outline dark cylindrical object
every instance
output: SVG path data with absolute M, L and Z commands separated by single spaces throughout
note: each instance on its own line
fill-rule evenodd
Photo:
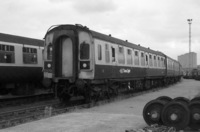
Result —
M 200 101 L 193 101 L 189 104 L 190 114 L 190 120 L 189 127 L 193 129 L 197 129 L 196 130 L 200 129 Z
M 171 100 L 172 102 L 172 98 L 171 98 L 167 96 L 161 96 L 155 99 L 159 100 L 164 101 L 167 103 L 169 103 Z
M 188 105 L 190 101 L 188 98 L 182 97 L 177 97 L 173 99 L 173 101 L 178 102 L 184 103 L 184 104 Z
M 200 103 L 200 96 L 196 97 L 194 97 L 191 101 L 191 102 L 195 101 L 199 101 Z
M 148 125 L 157 124 L 161 124 L 159 125 L 163 124 L 161 118 L 161 113 L 163 108 L 165 104 L 165 102 L 160 100 L 153 100 L 149 102 L 145 105 L 145 106 L 143 110 L 143 117 L 145 121 Z
M 188 126 L 190 119 L 190 114 L 187 104 L 181 102 L 173 101 L 165 105 L 162 111 L 161 116 L 162 120 L 164 125 L 172 127 L 174 127 L 178 130 L 182 130 Z

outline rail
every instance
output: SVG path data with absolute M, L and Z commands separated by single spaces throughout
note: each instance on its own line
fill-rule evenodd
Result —
M 33 106 L 28 108 L 24 108 L 16 110 L 12 110 L 7 112 L 0 113 L 0 129 L 2 129 L 14 126 L 28 122 L 29 122 L 46 118 L 64 113 L 71 112 L 75 110 L 87 108 L 91 108 L 92 107 L 101 105 L 112 102 L 128 98 L 133 97 L 147 93 L 155 91 L 160 89 L 162 88 L 153 88 L 155 89 L 150 89 L 146 91 L 142 91 L 135 93 L 135 92 L 127 94 L 122 94 L 116 97 L 115 97 L 108 99 L 95 102 L 87 103 L 83 103 L 83 100 L 79 100 L 77 103 L 77 99 L 74 103 L 70 103 L 71 105 L 72 106 L 66 105 L 61 105 L 59 101 L 57 102 L 46 104 L 38 106 Z

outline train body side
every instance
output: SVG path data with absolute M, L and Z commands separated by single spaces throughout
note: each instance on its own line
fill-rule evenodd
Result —
M 116 94 L 118 88 L 123 85 L 125 90 L 127 88 L 132 90 L 143 89 L 147 89 L 164 85 L 171 84 L 181 79 L 178 78 L 179 70 L 178 63 L 161 52 L 140 46 L 114 37 L 96 32 L 80 25 L 59 25 L 48 30 L 45 36 L 44 55 L 44 77 L 52 81 L 56 85 L 52 85 L 57 91 L 59 98 L 67 100 L 72 97 L 80 94 L 86 98 L 95 97 L 99 97 L 99 94 L 104 94 L 109 93 Z
M 43 78 L 43 73 L 42 71 L 43 67 L 43 63 L 42 52 L 44 48 L 43 45 L 43 41 L 41 40 L 29 38 L 18 36 L 11 35 L 0 33 L 0 75 L 1 73 L 0 80 L 0 91 L 4 93 L 7 93 L 7 89 L 15 89 L 15 91 L 17 86 L 20 90 L 20 86 L 21 88 L 23 84 L 23 87 L 27 87 L 35 83 L 41 82 Z
M 125 41 L 87 29 L 73 25 L 61 25 L 49 31 L 46 37 L 46 47 L 50 46 L 51 44 L 53 49 L 51 54 L 55 55 L 49 60 L 45 60 L 45 70 L 44 74 L 47 78 L 60 79 L 67 79 L 73 82 L 77 79 L 89 79 L 93 80 L 97 79 L 124 79 L 159 78 L 172 77 L 178 74 L 179 70 L 177 65 L 174 69 L 173 64 L 174 60 L 168 57 L 160 52 L 156 51 Z M 60 60 L 67 57 L 63 54 L 65 51 L 60 51 L 62 46 L 64 45 L 64 40 L 66 43 L 70 41 L 71 49 L 71 53 L 72 59 L 70 59 L 72 66 L 67 67 L 74 67 L 70 69 L 64 69 L 68 65 L 64 65 L 64 61 L 68 60 Z M 63 71 L 73 71 L 71 75 L 65 76 Z M 46 49 L 45 55 L 47 59 L 48 48 L 44 48 Z M 60 53 L 63 53 L 59 56 L 55 56 Z M 48 68 L 48 64 L 50 67 L 48 73 Z
M 176 82 L 176 81 L 181 79 L 182 75 L 182 68 L 181 64 L 177 61 L 173 59 L 168 56 L 166 56 L 166 79 L 168 83 L 171 82 Z
M 32 81 L 37 80 L 35 81 L 41 80 L 43 76 L 42 72 L 43 64 L 42 55 L 43 45 L 43 41 L 34 39 L 27 38 L 16 36 L 4 34 L 0 34 L 0 74 L 1 72 L 0 81 L 1 83 L 6 82 L 17 82 Z
M 155 78 L 161 78 L 165 76 L 165 62 L 164 64 L 165 59 L 164 55 L 158 52 L 133 44 L 113 38 L 109 36 L 103 35 L 95 32 L 93 36 L 94 36 L 94 44 L 95 50 L 94 48 L 95 56 L 95 74 L 94 78 L 97 79 L 134 79 Z
M 120 87 L 123 86 L 124 91 L 126 88 L 134 90 L 148 89 L 154 87 L 162 86 L 162 84 L 171 84 L 179 80 L 175 79 L 178 74 L 178 64 L 174 69 L 173 64 L 175 61 L 161 52 L 140 46 L 114 37 L 96 32 L 80 25 L 58 25 L 48 30 L 45 36 L 44 55 L 44 77 L 53 81 L 53 87 L 57 90 L 56 92 L 61 100 L 69 100 L 72 96 L 82 95 L 87 99 L 100 97 L 102 95 L 113 94 L 117 94 Z

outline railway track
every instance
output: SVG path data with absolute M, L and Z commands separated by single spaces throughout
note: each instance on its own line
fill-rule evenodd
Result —
M 39 105 L 35 104 L 35 106 L 22 106 L 25 108 L 21 108 L 15 109 L 15 107 L 14 107 L 8 111 L 1 112 L 0 115 L 0 129 L 6 128 L 9 127 L 18 125 L 26 122 L 30 122 L 31 121 L 40 119 L 46 117 L 48 114 L 49 108 L 58 107 L 59 107 L 59 101 L 57 100 L 53 100 L 48 102 L 43 102 L 43 104 Z
M 46 93 L 44 94 L 35 95 L 27 96 L 14 97 L 10 98 L 0 98 L 0 108 L 10 107 L 22 105 L 28 104 L 36 102 L 44 101 L 48 100 L 53 99 L 55 95 L 53 94 L 55 93 Z
M 64 105 L 59 102 L 59 100 L 55 100 L 51 102 L 42 104 L 43 105 L 37 105 L 30 107 L 18 109 L 15 109 L 8 111 L 0 113 L 0 129 L 2 129 L 18 125 L 28 122 L 29 122 L 41 119 L 46 118 L 64 113 L 70 112 L 78 109 L 89 108 L 96 106 L 102 105 L 108 103 L 124 99 L 137 96 L 143 94 L 159 90 L 160 88 L 153 88 L 155 89 L 150 89 L 146 91 L 141 91 L 136 93 L 122 94 L 116 97 L 112 97 L 112 98 L 95 102 L 86 103 L 82 103 L 85 101 L 82 99 L 75 99 L 70 102 L 69 103 Z

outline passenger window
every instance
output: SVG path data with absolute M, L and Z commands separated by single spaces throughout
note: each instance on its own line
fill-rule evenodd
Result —
M 47 48 L 47 58 L 48 60 L 52 60 L 52 55 L 53 51 L 52 53 L 53 49 L 52 44 L 50 43 Z
M 115 62 L 116 61 L 115 52 L 115 48 L 113 47 L 111 47 L 112 51 L 112 62 Z
M 145 59 L 144 54 L 145 53 L 141 52 L 141 66 L 145 66 Z
M 167 61 L 167 68 L 170 69 L 169 63 L 170 63 L 168 58 Z
M 134 59 L 134 63 L 135 65 L 139 65 L 139 58 L 138 51 L 133 52 L 135 53 Z
M 158 67 L 160 67 L 160 57 L 158 57 Z
M 106 63 L 108 63 L 110 62 L 110 58 L 109 45 L 108 44 L 105 44 L 105 55 L 106 59 L 105 57 Z
M 26 64 L 37 64 L 37 49 L 35 48 L 23 47 L 23 62 Z
M 153 64 L 153 61 L 151 53 L 149 56 L 149 64 L 152 68 Z
M 132 65 L 133 64 L 132 57 L 132 53 L 131 49 L 127 49 L 127 63 L 128 65 Z
M 164 67 L 164 60 L 165 59 L 161 58 L 161 67 Z
M 98 60 L 102 60 L 102 49 L 101 45 L 98 45 Z
M 146 66 L 150 65 L 149 64 L 148 55 L 146 53 Z
M 163 61 L 164 66 L 162 67 L 166 67 L 166 58 L 164 58 Z
M 125 64 L 125 60 L 124 49 L 123 47 L 119 47 L 118 61 L 119 64 Z
M 0 63 L 15 63 L 15 55 L 14 46 L 6 45 L 1 45 L 0 43 Z
M 155 55 L 154 58 L 154 67 L 157 67 L 157 60 Z
M 89 59 L 90 55 L 90 47 L 88 43 L 83 42 L 82 44 L 81 42 L 80 49 L 80 59 Z
M 144 53 L 142 51 L 141 55 L 142 59 L 144 57 Z

